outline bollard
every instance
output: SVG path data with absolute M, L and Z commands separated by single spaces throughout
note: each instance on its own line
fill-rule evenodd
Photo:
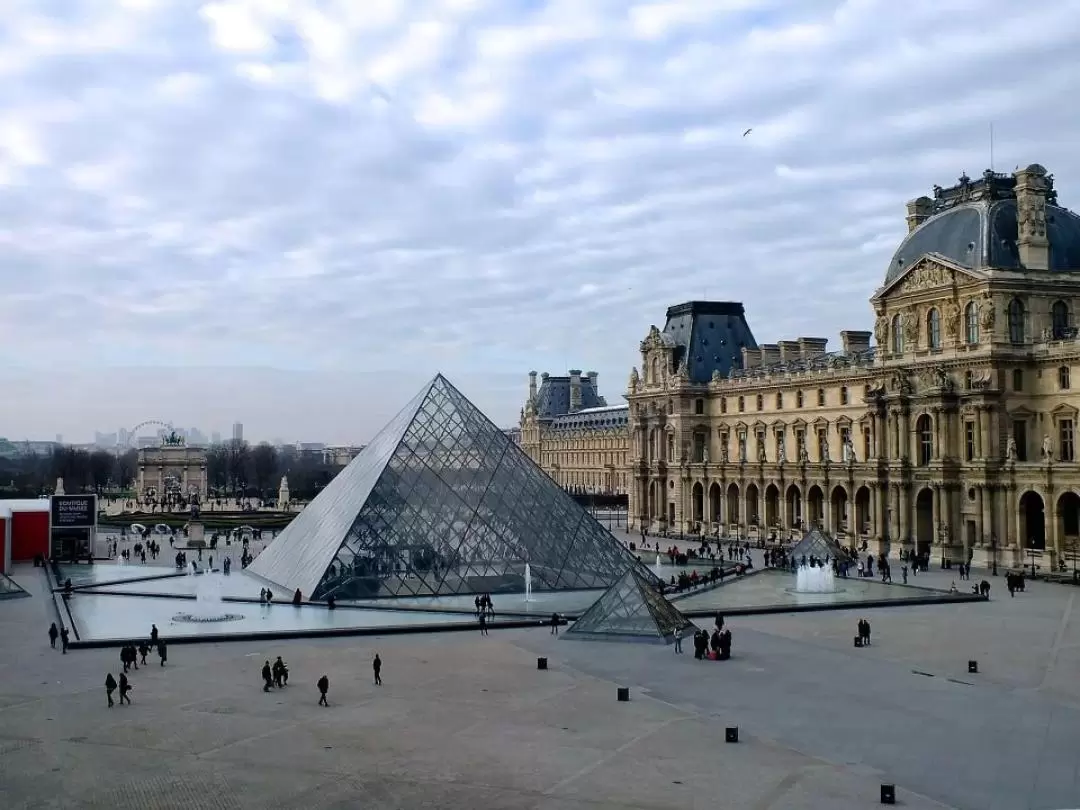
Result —
M 974 674 L 978 673 L 978 662 L 975 660 L 968 660 L 968 673 Z
M 853 637 L 854 643 L 854 647 L 859 648 L 863 647 L 863 638 L 860 636 Z
M 545 657 L 537 657 L 537 670 L 547 670 L 548 666 L 548 659 Z
M 895 785 L 891 784 L 881 784 L 880 789 L 880 803 L 884 805 L 895 805 Z
M 619 687 L 617 693 L 619 703 L 620 702 L 629 702 L 630 697 L 629 692 L 629 688 L 623 687 Z
M 739 739 L 739 727 L 727 727 L 725 730 L 725 743 L 738 743 Z

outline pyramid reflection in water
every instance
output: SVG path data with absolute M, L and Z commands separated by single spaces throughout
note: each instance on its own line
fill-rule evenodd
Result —
M 580 617 L 565 634 L 565 638 L 576 639 L 612 638 L 629 640 L 640 639 L 668 643 L 673 641 L 676 633 L 681 636 L 693 631 L 695 626 L 658 591 L 648 571 L 640 565 L 634 565 Z
M 436 376 L 251 564 L 250 571 L 290 591 L 297 589 L 311 599 L 364 599 L 380 597 L 524 592 L 524 563 L 530 563 L 533 592 L 610 587 L 636 560 L 613 536 L 536 465 L 505 433 L 489 420 L 440 374 Z

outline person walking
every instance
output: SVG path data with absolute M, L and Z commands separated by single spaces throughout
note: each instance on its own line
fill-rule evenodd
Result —
M 374 677 L 374 685 L 382 685 L 381 673 L 382 663 L 381 659 L 378 653 L 376 653 L 372 662 Z
M 482 636 L 486 636 L 489 635 L 487 628 L 487 613 L 482 611 L 479 616 L 479 625 Z
M 264 692 L 269 692 L 273 683 L 273 675 L 270 663 L 267 659 L 260 673 L 264 682 Z
M 160 660 L 160 666 L 164 667 L 167 660 L 167 647 L 165 641 L 159 641 L 157 645 L 157 649 Z
M 551 635 L 558 636 L 559 632 L 559 614 L 556 612 L 552 614 L 550 621 L 551 627 Z
M 69 644 L 69 630 L 65 627 L 61 629 L 60 634 L 62 649 L 62 653 L 66 654 Z
M 132 688 L 126 674 L 121 673 L 119 683 L 120 703 L 122 706 L 126 699 L 128 705 L 131 705 L 129 694 Z
M 108 705 L 110 708 L 114 706 L 113 694 L 117 687 L 117 683 L 112 673 L 108 673 L 105 682 L 105 686 L 107 695 Z
M 682 654 L 682 646 L 681 644 L 682 638 L 679 630 L 675 630 L 673 634 L 674 642 L 674 652 L 677 654 Z
M 59 636 L 59 631 L 55 622 L 50 625 L 48 633 L 51 648 L 55 649 L 57 640 Z
M 329 679 L 325 674 L 317 681 L 317 687 L 320 693 L 320 697 L 317 705 L 328 706 L 327 695 L 329 687 Z

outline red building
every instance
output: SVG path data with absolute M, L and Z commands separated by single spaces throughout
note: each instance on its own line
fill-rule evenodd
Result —
M 46 558 L 49 554 L 50 504 L 49 499 L 34 499 L 14 500 L 0 500 L 0 571 L 8 574 L 12 563 L 31 561 L 39 554 Z

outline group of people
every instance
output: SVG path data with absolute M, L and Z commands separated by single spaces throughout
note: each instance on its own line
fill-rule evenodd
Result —
M 160 665 L 164 668 L 167 658 L 167 647 L 165 642 L 160 638 L 158 628 L 153 623 L 149 641 L 140 641 L 138 645 L 131 643 L 123 645 L 120 650 L 120 658 L 122 666 L 118 682 L 111 672 L 107 673 L 105 684 L 108 704 L 110 708 L 116 705 L 112 695 L 119 689 L 119 702 L 131 704 L 130 693 L 133 687 L 128 678 L 128 674 L 133 666 L 137 671 L 140 663 L 147 665 L 147 656 L 152 649 L 156 648 L 160 661 Z M 52 636 L 52 628 L 50 628 L 50 639 Z
M 711 637 L 707 630 L 697 630 L 694 634 L 693 640 L 694 646 L 694 657 L 698 660 L 730 660 L 732 637 L 730 629 L 718 627 L 713 630 Z M 681 642 L 676 647 L 676 652 L 681 653 Z
M 273 664 L 267 659 L 262 667 L 261 674 L 263 681 L 263 692 L 270 692 L 271 688 L 283 689 L 287 686 L 289 675 L 288 667 L 283 661 L 281 656 L 278 656 Z M 318 706 L 328 706 L 328 693 L 330 684 L 328 675 L 324 674 L 315 682 L 319 694 Z M 376 651 L 372 663 L 374 683 L 377 687 L 382 685 L 381 671 L 382 667 L 382 659 Z
M 67 628 L 59 629 L 54 621 L 50 627 L 48 632 L 51 648 L 55 650 L 58 638 L 61 642 L 63 655 L 67 653 L 70 640 L 69 632 Z

